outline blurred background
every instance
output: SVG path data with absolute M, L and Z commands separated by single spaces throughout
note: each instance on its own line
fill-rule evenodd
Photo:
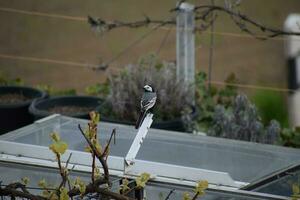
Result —
M 152 52 L 156 52 L 160 48 L 158 57 L 162 60 L 176 61 L 176 30 L 174 26 L 170 29 L 168 25 L 153 32 L 137 44 L 127 50 L 117 59 L 112 62 L 107 71 L 95 71 L 86 66 L 93 65 L 98 65 L 109 61 L 125 49 L 138 38 L 152 27 L 134 29 L 124 28 L 117 29 L 101 34 L 93 31 L 87 21 L 87 16 L 99 17 L 108 20 L 135 21 L 141 19 L 146 15 L 154 19 L 167 19 L 172 14 L 168 11 L 176 6 L 176 0 L 153 1 L 147 0 L 116 0 L 112 1 L 90 0 L 86 1 L 80 0 L 53 0 L 49 1 L 33 0 L 0 0 L 0 18 L 1 22 L 0 43 L 0 73 L 6 78 L 20 78 L 28 85 L 48 84 L 56 88 L 64 89 L 75 88 L 80 95 L 88 85 L 105 82 L 108 73 L 116 73 L 128 64 L 137 62 L 139 58 Z M 282 115 L 287 118 L 285 107 L 287 92 L 287 67 L 284 55 L 284 38 L 280 36 L 264 41 L 258 40 L 240 31 L 229 16 L 219 13 L 215 24 L 214 37 L 214 51 L 211 80 L 223 82 L 229 74 L 234 73 L 240 85 L 249 85 L 238 89 L 262 104 L 268 91 L 268 98 L 275 98 L 275 106 L 282 106 Z M 300 11 L 300 0 L 242 0 L 240 10 L 249 17 L 269 27 L 282 28 L 286 17 L 291 13 L 296 13 Z M 210 29 L 201 33 L 196 32 L 196 63 L 197 71 L 208 71 L 210 42 Z M 187 2 L 197 5 L 211 4 L 210 0 L 192 0 Z M 215 0 L 215 4 L 224 6 L 224 0 Z M 279 90 L 262 90 L 261 87 L 279 88 Z M 163 46 L 160 46 L 164 37 L 169 32 Z

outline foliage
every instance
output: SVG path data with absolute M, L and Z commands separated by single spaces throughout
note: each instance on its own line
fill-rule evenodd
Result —
M 205 191 L 208 187 L 208 182 L 205 180 L 201 180 L 203 181 L 199 181 L 196 185 L 194 193 L 195 191 L 195 193 L 200 195 L 201 196 L 205 194 Z
M 89 95 L 98 96 L 102 98 L 106 98 L 109 94 L 110 90 L 109 83 L 107 81 L 104 83 L 98 83 L 94 85 L 89 86 L 85 88 L 85 93 Z
M 109 79 L 110 93 L 106 100 L 105 109 L 102 113 L 105 116 L 112 116 L 118 119 L 124 119 L 128 121 L 134 121 L 137 119 L 139 112 L 140 99 L 143 91 L 142 89 L 145 84 L 150 84 L 155 90 L 158 97 L 154 111 L 155 116 L 160 120 L 165 120 L 180 117 L 184 108 L 189 107 L 188 90 L 182 83 L 176 81 L 176 68 L 175 63 L 159 62 L 155 55 L 150 55 L 140 59 L 139 63 L 136 65 L 128 65 L 117 75 L 110 75 Z
M 225 81 L 226 84 L 225 87 L 219 89 L 213 86 L 208 87 L 207 80 L 207 75 L 203 72 L 199 72 L 196 76 L 195 80 L 196 98 L 196 108 L 198 112 L 197 118 L 194 122 L 189 119 L 184 122 L 189 127 L 186 129 L 190 130 L 207 132 L 212 125 L 213 121 L 213 116 L 215 108 L 218 104 L 222 104 L 225 108 L 229 108 L 233 105 L 234 99 L 237 94 L 237 87 L 230 84 L 236 83 L 237 79 L 234 74 L 230 74 Z
M 300 188 L 299 184 L 294 184 L 293 183 L 292 188 L 293 195 L 291 196 L 291 200 L 299 200 L 300 198 Z
M 48 85 L 47 85 L 40 84 L 36 86 L 36 88 L 46 92 L 48 94 L 52 96 L 71 95 L 76 95 L 76 93 L 77 93 L 75 89 L 57 89 L 52 86 Z
M 21 180 L 21 181 L 24 185 L 28 185 L 30 181 L 31 180 L 27 177 L 23 177 Z
M 183 200 L 193 200 L 197 199 L 197 198 L 202 196 L 205 195 L 205 191 L 208 187 L 208 182 L 205 180 L 204 180 L 197 182 L 197 183 L 194 190 L 194 195 L 191 199 L 191 196 L 189 192 L 184 192 L 183 195 Z
M 136 183 L 137 188 L 143 188 L 145 187 L 147 182 L 148 182 L 150 178 L 150 174 L 146 173 L 142 173 L 139 177 L 137 177 L 135 181 Z
M 24 85 L 24 83 L 22 79 L 21 78 L 11 79 L 7 79 L 4 74 L 0 72 L 0 86 L 20 86 Z
M 300 127 L 295 127 L 294 129 L 284 128 L 281 133 L 281 144 L 284 146 L 292 147 L 296 148 L 300 148 Z
M 254 104 L 251 104 L 247 97 L 244 95 L 238 95 L 235 99 L 233 106 L 226 109 L 224 106 L 220 105 L 216 106 L 215 111 L 213 115 L 213 126 L 209 129 L 208 133 L 209 135 L 222 137 L 241 140 L 273 144 L 276 143 L 279 138 L 280 132 L 280 125 L 277 121 L 273 120 L 270 123 L 268 127 L 264 127 L 258 115 L 257 110 Z
M 130 190 L 129 184 L 129 180 L 125 178 L 122 180 L 122 184 L 120 185 L 119 192 L 121 194 L 123 194 Z
M 288 127 L 288 115 L 284 100 L 284 97 L 281 93 L 273 91 L 260 90 L 255 93 L 255 94 L 252 99 L 254 103 L 257 107 L 259 114 L 262 118 L 262 122 L 266 125 L 267 123 L 273 119 L 277 120 L 283 127 Z
M 61 155 L 64 154 L 68 147 L 67 143 L 64 142 L 60 140 L 60 135 L 59 137 L 58 133 L 53 133 L 52 132 L 51 137 L 53 141 L 53 142 L 49 147 L 49 148 L 53 153 Z

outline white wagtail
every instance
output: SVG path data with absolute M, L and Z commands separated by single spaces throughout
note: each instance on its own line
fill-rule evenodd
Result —
M 146 85 L 142 88 L 144 88 L 144 92 L 141 101 L 141 111 L 138 120 L 137 120 L 135 128 L 138 129 L 141 125 L 145 116 L 146 116 L 147 111 L 153 107 L 155 105 L 157 97 L 156 93 L 152 87 L 148 85 Z

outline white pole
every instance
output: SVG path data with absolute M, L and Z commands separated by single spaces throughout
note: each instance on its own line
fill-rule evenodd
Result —
M 182 81 L 186 86 L 186 87 L 190 89 L 190 94 L 191 104 L 194 104 L 195 92 L 194 86 L 195 78 L 195 39 L 194 30 L 195 26 L 194 13 L 194 5 L 187 3 L 180 3 L 179 10 L 177 16 L 177 40 L 176 44 L 177 64 L 177 81 Z
M 300 126 L 300 36 L 286 36 L 285 45 L 285 55 L 287 60 L 288 66 L 287 65 L 289 89 L 296 91 L 289 95 L 288 99 L 288 103 L 289 119 L 291 127 Z M 290 14 L 285 21 L 284 26 L 285 31 L 300 32 L 300 14 Z

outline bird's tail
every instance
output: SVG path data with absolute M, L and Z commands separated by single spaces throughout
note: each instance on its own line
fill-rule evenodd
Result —
M 141 111 L 141 112 L 135 126 L 136 129 L 138 129 L 141 125 L 145 116 L 146 112 L 147 111 Z

